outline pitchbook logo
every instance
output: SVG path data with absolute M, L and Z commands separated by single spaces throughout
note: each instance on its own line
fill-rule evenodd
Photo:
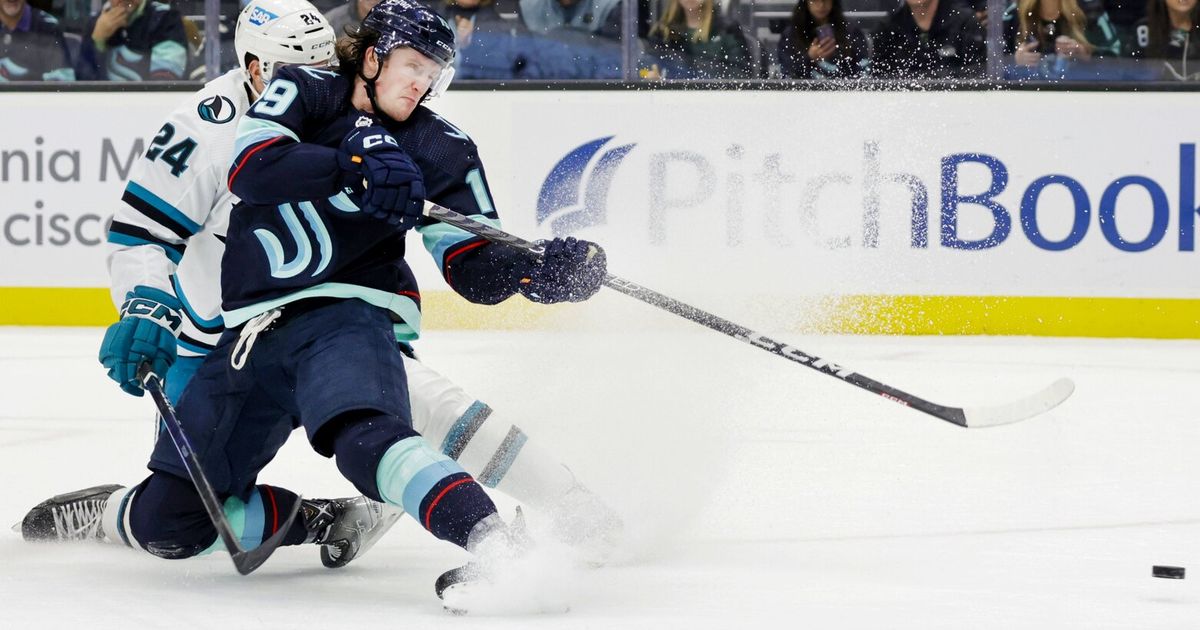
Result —
M 635 144 L 622 145 L 602 151 L 614 136 L 609 136 L 588 142 L 575 148 L 555 165 L 541 187 L 536 205 L 536 219 L 538 226 L 548 221 L 554 236 L 565 236 L 586 227 L 606 224 L 607 198 L 616 169 Z

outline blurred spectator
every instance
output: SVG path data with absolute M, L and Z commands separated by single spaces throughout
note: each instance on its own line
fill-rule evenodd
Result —
M 850 78 L 860 76 L 869 65 L 866 37 L 861 30 L 847 23 L 842 8 L 842 0 L 799 0 L 792 13 L 792 19 L 782 34 L 778 50 L 782 76 L 800 79 Z
M 981 76 L 985 59 L 984 33 L 970 8 L 962 4 L 956 4 L 951 0 L 906 0 L 875 33 L 871 75 L 889 78 L 956 78 Z
M 621 33 L 621 0 L 520 0 L 518 5 L 521 18 L 530 31 L 543 34 L 555 29 L 573 29 L 619 40 Z
M 218 55 L 218 71 L 222 73 L 239 65 L 236 53 L 235 42 L 236 25 L 239 14 L 236 8 L 241 5 L 224 0 L 219 16 L 217 33 L 214 40 L 202 16 L 184 15 L 183 22 L 188 50 L 189 63 L 186 76 L 187 80 L 205 81 L 210 78 L 207 73 L 207 50 L 209 46 L 216 45 L 220 51 Z
M 988 23 L 988 19 L 987 0 L 964 0 L 965 4 L 970 8 L 981 28 L 986 31 Z
M 1117 56 L 1120 51 L 1120 41 L 1106 13 L 1101 10 L 1090 19 L 1076 0 L 1020 0 L 1006 9 L 1004 19 L 1006 51 L 1014 54 L 1016 65 L 1027 68 L 1055 67 L 1053 74 L 1057 75 L 1065 65 L 1073 61 L 1087 61 L 1096 56 Z
M 186 38 L 181 15 L 167 4 L 151 0 L 111 0 L 104 4 L 99 14 L 93 16 L 84 32 L 79 58 L 76 64 L 76 75 L 79 80 L 137 81 L 162 80 L 182 80 L 187 64 Z
M 666 68 L 674 68 L 674 73 L 667 71 L 664 78 L 697 78 L 720 79 L 749 78 L 753 72 L 745 34 L 736 22 L 726 22 L 717 10 L 714 0 L 668 0 L 661 19 L 650 30 L 649 41 Z
M 56 18 L 49 14 L 29 6 L 25 0 L 0 0 L 0 82 L 15 81 L 69 81 L 74 79 L 74 72 L 71 65 L 63 33 Z
M 1200 80 L 1200 63 L 1192 64 L 1191 69 L 1188 62 L 1200 59 L 1200 3 L 1196 0 L 1151 0 L 1147 16 L 1137 23 L 1133 56 L 1167 60 L 1166 68 L 1170 78 L 1181 80 Z
M 348 33 L 347 28 L 357 29 L 365 15 L 381 0 L 350 0 L 324 14 L 338 38 L 344 36 Z
M 508 21 L 503 18 L 498 11 L 493 0 L 445 0 L 440 8 L 440 13 L 455 26 L 457 34 L 457 45 L 460 51 L 470 46 L 473 33 L 477 28 L 496 32 L 510 29 Z
M 56 17 L 60 27 L 64 33 L 79 33 L 90 19 L 92 8 L 92 0 L 29 0 L 28 4 L 34 8 Z
M 1080 0 L 1080 5 L 1089 20 L 1094 20 L 1102 11 L 1107 14 L 1122 43 L 1122 50 L 1127 51 L 1133 47 L 1135 37 L 1134 33 L 1136 24 L 1147 16 L 1147 8 L 1148 4 L 1146 0 Z

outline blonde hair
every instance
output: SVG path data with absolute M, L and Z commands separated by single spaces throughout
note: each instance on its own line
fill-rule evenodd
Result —
M 1066 23 L 1066 30 L 1064 34 L 1080 43 L 1087 51 L 1092 51 L 1093 47 L 1087 39 L 1085 33 L 1087 19 L 1080 7 L 1077 0 L 1018 0 L 1019 39 L 1018 45 L 1029 39 L 1032 34 L 1040 42 L 1044 34 L 1040 23 L 1041 17 L 1038 9 L 1041 2 L 1059 2 L 1060 16 Z
M 664 41 L 669 41 L 686 33 L 686 13 L 682 7 L 679 0 L 669 0 L 663 15 L 651 30 L 650 35 L 660 35 Z M 700 8 L 701 18 L 699 27 L 693 38 L 694 42 L 707 42 L 710 36 L 715 12 L 715 0 L 703 0 Z

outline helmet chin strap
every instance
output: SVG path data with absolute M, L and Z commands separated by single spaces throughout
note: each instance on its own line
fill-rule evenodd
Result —
M 261 95 L 254 90 L 252 79 L 247 79 L 243 81 L 243 86 L 250 104 L 253 104 Z
M 263 94 L 254 88 L 254 83 L 253 76 L 248 66 L 243 68 L 244 87 L 245 87 L 249 98 L 249 102 L 252 104 Z M 259 65 L 260 77 L 265 88 L 266 82 L 262 74 L 263 61 L 255 56 L 255 61 L 258 61 Z
M 363 66 L 360 66 L 358 76 L 364 80 L 364 87 L 375 116 L 381 119 L 385 122 L 395 122 L 380 106 L 377 100 L 375 86 L 376 81 L 382 72 L 382 59 L 378 66 L 374 77 L 367 77 L 363 71 Z

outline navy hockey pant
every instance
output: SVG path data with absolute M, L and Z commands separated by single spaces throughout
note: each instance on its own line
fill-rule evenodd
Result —
M 310 301 L 288 306 L 274 328 L 259 334 L 242 369 L 235 369 L 229 359 L 241 329 L 226 331 L 186 388 L 176 411 L 207 476 L 221 498 L 234 497 L 249 511 L 265 497 L 257 482 L 258 474 L 273 458 L 295 428 L 302 427 L 313 449 L 325 457 L 336 457 L 338 468 L 366 497 L 402 506 L 436 536 L 463 545 L 472 526 L 496 510 L 479 485 L 448 458 L 430 462 L 430 450 L 412 427 L 404 365 L 388 313 L 357 299 L 333 301 Z M 215 541 L 215 532 L 207 522 L 193 489 L 175 491 L 194 496 L 165 500 L 147 491 L 161 485 L 153 474 L 133 501 L 131 527 L 134 538 L 147 550 L 169 549 L 175 558 L 200 552 L 194 539 Z M 169 436 L 159 438 L 148 468 L 184 481 L 189 477 Z M 287 537 L 291 543 L 303 542 L 298 532 Z

